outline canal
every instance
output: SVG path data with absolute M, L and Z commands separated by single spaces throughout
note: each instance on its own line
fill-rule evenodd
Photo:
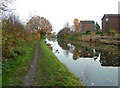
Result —
M 73 41 L 67 41 L 59 39 L 48 39 L 50 38 L 46 39 L 46 42 L 49 47 L 55 55 L 61 62 L 67 66 L 70 71 L 74 73 L 77 77 L 79 77 L 81 82 L 86 86 L 118 86 L 118 71 L 119 63 L 118 47 L 109 45 L 105 45 L 97 44 L 99 45 L 88 43 L 89 42 Z

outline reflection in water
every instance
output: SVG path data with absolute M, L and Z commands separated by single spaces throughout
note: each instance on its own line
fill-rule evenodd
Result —
M 98 57 L 101 52 L 100 61 L 101 65 L 104 66 L 119 66 L 120 64 L 117 62 L 119 62 L 118 59 L 119 61 L 118 57 L 119 58 L 118 54 L 114 52 L 110 52 L 108 49 L 104 50 L 99 49 L 101 50 L 95 49 L 95 47 L 93 48 L 82 46 L 79 45 L 79 46 L 74 44 L 74 46 L 73 52 L 72 50 L 73 54 L 73 59 L 76 60 L 82 58 L 94 58 L 95 61 Z M 71 52 L 71 48 L 73 48 L 73 47 L 70 47 L 70 43 L 67 42 L 69 41 L 64 41 L 60 39 L 58 39 L 58 43 L 61 48 L 65 50 L 66 50 L 67 54 L 69 52 Z M 93 46 L 91 43 L 89 46 Z
M 109 46 L 97 45 L 91 44 L 84 42 L 67 41 L 58 39 L 58 41 L 54 40 L 54 42 L 50 40 L 46 40 L 47 44 L 50 43 L 53 48 L 52 49 L 53 53 L 57 56 L 59 60 L 67 66 L 70 70 L 71 71 L 78 77 L 80 77 L 81 81 L 83 82 L 85 86 L 117 86 L 118 84 L 118 75 L 119 57 L 117 49 L 113 46 Z
M 93 50 L 94 56 L 93 57 L 95 61 L 98 57 L 100 53 L 100 52 L 94 49 Z
M 115 52 L 109 52 L 105 51 L 101 53 L 100 60 L 102 66 L 120 66 L 119 62 L 118 64 L 119 60 L 118 62 L 119 58 L 117 57 L 120 57 L 116 54 L 113 53 Z
M 79 55 L 80 53 L 77 47 L 75 47 L 73 53 L 73 59 L 75 60 L 79 59 Z
M 68 50 L 71 48 L 68 46 L 68 42 L 66 41 L 64 41 L 60 39 L 58 41 L 59 46 L 63 48 L 61 49 Z
M 84 49 L 83 47 L 82 49 L 79 47 L 80 48 L 76 47 L 75 46 L 73 53 L 73 59 L 75 60 L 85 57 L 83 58 L 88 58 L 86 57 L 90 58 L 94 58 L 95 61 L 98 57 L 100 53 L 101 52 L 99 52 L 95 50 L 96 49 L 90 50 L 86 48 Z
M 52 51 L 52 46 L 50 45 L 53 45 L 49 43 L 47 44 L 46 44 L 48 48 Z

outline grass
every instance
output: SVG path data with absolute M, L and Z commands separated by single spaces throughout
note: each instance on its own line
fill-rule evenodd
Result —
M 32 60 L 34 49 L 34 45 L 36 42 L 31 43 L 33 44 L 27 44 L 25 45 L 27 46 L 23 47 L 25 52 L 23 55 L 19 56 L 14 60 L 16 61 L 9 61 L 5 63 L 2 64 L 4 70 L 5 68 L 5 72 L 3 69 L 2 82 L 2 86 L 19 86 L 23 85 L 23 81 L 24 77 L 28 71 L 29 68 L 32 62 Z
M 66 66 L 60 62 L 57 58 L 52 52 L 49 48 L 48 50 L 48 48 L 44 42 L 44 40 L 41 40 L 39 46 L 40 44 L 40 51 L 39 51 L 40 53 L 39 64 L 37 68 L 37 72 L 34 80 L 34 84 L 32 85 L 37 86 L 82 86 L 82 83 L 80 83 L 79 78 L 77 78 L 74 74 L 70 72 Z

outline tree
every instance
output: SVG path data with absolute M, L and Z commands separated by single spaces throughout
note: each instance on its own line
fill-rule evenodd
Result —
M 18 55 L 23 53 L 22 46 L 24 46 L 25 43 L 30 42 L 28 43 L 32 42 L 32 41 L 37 39 L 37 34 L 33 33 L 30 32 L 30 30 L 26 30 L 24 25 L 19 19 L 19 17 L 12 13 L 13 14 L 7 14 L 7 15 L 3 17 L 2 22 L 2 30 L 1 28 L 2 32 L 2 46 L 3 54 L 2 52 L 3 57 L 6 57 L 3 59 L 7 58 L 5 59 L 9 58 L 14 59 L 14 55 Z
M 79 31 L 80 27 L 80 23 L 78 19 L 76 17 L 74 20 L 74 31 L 77 32 Z
M 19 17 L 20 16 L 16 16 L 14 13 L 10 13 L 8 14 L 4 16 L 3 15 L 2 22 L 2 29 L 6 30 L 10 32 L 18 32 L 22 30 L 20 29 L 24 29 L 23 24 L 20 22 Z
M 58 32 L 57 36 L 63 38 L 65 38 L 68 34 L 69 36 L 70 29 L 68 28 L 64 28 Z
M 111 35 L 115 35 L 117 33 L 116 30 L 112 29 L 107 32 Z
M 98 23 L 96 21 L 95 27 L 95 31 L 101 30 L 100 29 L 100 27 Z
M 9 4 L 11 4 L 16 0 L 1 0 L 0 3 L 0 13 L 2 13 L 6 11 L 11 11 L 10 7 L 9 9 Z
M 51 24 L 46 18 L 38 16 L 35 16 L 33 17 L 27 22 L 26 27 L 28 29 L 32 31 L 30 32 L 34 32 L 35 31 L 41 34 L 41 35 L 50 34 L 52 30 L 52 25 Z

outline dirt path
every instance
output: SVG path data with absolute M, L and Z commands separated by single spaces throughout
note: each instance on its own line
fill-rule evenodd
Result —
M 39 42 L 41 41 L 38 41 L 35 45 L 35 49 L 33 61 L 31 65 L 31 67 L 25 77 L 24 82 L 24 86 L 32 86 L 33 80 L 35 75 L 38 62 L 39 56 Z

